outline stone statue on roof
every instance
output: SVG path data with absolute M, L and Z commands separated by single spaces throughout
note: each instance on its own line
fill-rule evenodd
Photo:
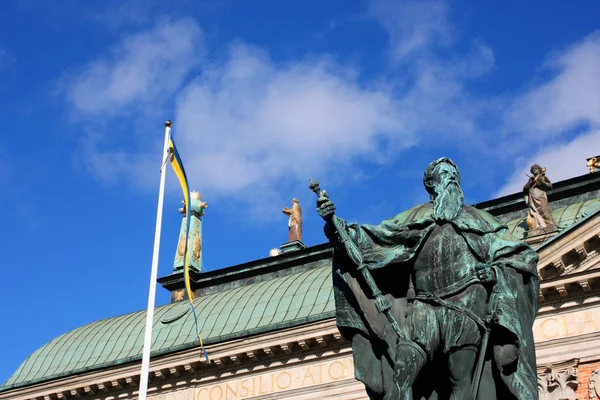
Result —
M 589 173 L 594 173 L 600 170 L 600 156 L 595 156 L 597 157 L 592 157 L 586 160 L 586 165 L 589 169 Z
M 288 242 L 302 241 L 302 210 L 300 206 L 297 198 L 292 198 L 292 207 L 290 208 L 286 207 L 282 209 L 283 213 L 289 217 L 288 224 Z
M 336 208 L 325 191 L 321 191 L 317 182 L 311 182 L 311 189 L 318 194 L 317 211 L 325 221 L 325 234 L 333 245 L 333 275 L 338 329 L 352 344 L 356 378 L 364 383 L 371 400 L 422 399 L 538 399 L 536 361 L 532 328 L 538 305 L 539 285 L 537 270 L 538 255 L 528 244 L 508 237 L 506 226 L 500 224 L 487 212 L 465 205 L 457 165 L 448 158 L 440 158 L 429 164 L 424 173 L 424 184 L 431 202 L 418 205 L 378 225 L 350 224 L 334 214 Z
M 557 230 L 557 228 L 550 209 L 546 192 L 552 188 L 552 184 L 545 174 L 546 169 L 537 164 L 531 166 L 530 171 L 533 176 L 530 176 L 528 182 L 524 185 L 523 190 L 525 194 L 525 203 L 529 206 L 528 215 L 526 220 L 529 230 L 534 232 L 539 231 L 540 233 Z

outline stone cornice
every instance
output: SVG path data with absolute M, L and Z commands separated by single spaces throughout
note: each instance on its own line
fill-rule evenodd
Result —
M 600 215 L 596 215 L 576 226 L 570 231 L 564 233 L 552 243 L 539 250 L 540 259 L 538 265 L 538 270 L 541 280 L 540 300 L 543 305 L 553 303 L 569 301 L 575 297 L 580 298 L 592 295 L 600 289 L 600 270 L 597 269 L 600 259 Z
M 561 237 L 557 237 L 556 240 L 538 249 L 538 253 L 540 258 L 540 265 L 548 264 L 552 259 L 563 255 L 569 251 L 573 250 L 575 246 L 591 238 L 600 234 L 600 215 L 596 215 L 595 217 L 589 219 L 574 227 L 570 230 L 561 234 Z
M 207 365 L 198 347 L 150 359 L 149 393 L 170 388 L 185 387 L 234 374 L 292 364 L 314 357 L 326 357 L 343 352 L 351 352 L 349 344 L 343 340 L 336 327 L 335 318 L 287 329 L 268 334 L 231 341 L 207 347 L 211 363 Z M 140 374 L 140 361 L 124 365 L 58 379 L 29 386 L 7 390 L 0 393 L 0 399 L 24 400 L 75 399 L 82 398 L 129 397 L 137 393 Z

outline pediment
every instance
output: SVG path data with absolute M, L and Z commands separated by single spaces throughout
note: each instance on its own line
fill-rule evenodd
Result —
M 539 256 L 538 271 L 541 281 L 541 300 L 548 300 L 552 298 L 559 299 L 574 295 L 582 295 L 593 290 L 600 290 L 600 209 L 541 245 L 537 249 Z

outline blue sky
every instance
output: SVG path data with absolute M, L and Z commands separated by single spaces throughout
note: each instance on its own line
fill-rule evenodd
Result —
M 209 271 L 261 258 L 287 240 L 287 218 L 280 212 L 296 196 L 304 208 L 304 240 L 307 245 L 323 243 L 322 225 L 314 209 L 314 194 L 307 189 L 309 178 L 319 179 L 336 204 L 339 216 L 362 223 L 377 223 L 427 198 L 420 179 L 427 162 L 442 155 L 451 157 L 459 164 L 467 202 L 474 203 L 517 191 L 525 181 L 524 173 L 534 161 L 543 164 L 554 182 L 586 173 L 585 158 L 600 154 L 600 4 L 596 1 L 395 1 L 179 1 L 137 0 L 90 2 L 63 0 L 58 5 L 40 0 L 17 0 L 3 3 L 3 23 L 0 27 L 0 115 L 4 123 L 0 152 L 0 220 L 3 275 L 0 297 L 6 329 L 0 331 L 0 381 L 4 381 L 30 353 L 59 334 L 92 321 L 138 310 L 146 307 L 154 229 L 164 119 L 170 119 L 191 184 L 209 204 L 204 225 L 204 265 Z M 159 275 L 170 273 L 179 229 L 181 196 L 173 175 L 168 174 Z M 159 287 L 157 304 L 168 303 L 168 293 Z

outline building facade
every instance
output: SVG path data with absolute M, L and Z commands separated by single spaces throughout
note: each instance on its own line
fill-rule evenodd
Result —
M 286 246 L 282 254 L 244 264 L 206 273 L 192 272 L 195 311 L 209 356 L 208 364 L 199 348 L 193 316 L 185 294 L 181 269 L 160 279 L 161 285 L 171 292 L 172 303 L 155 308 L 152 355 L 150 366 L 149 398 L 157 400 L 314 399 L 367 399 L 362 383 L 355 381 L 351 347 L 337 331 L 331 274 L 331 248 L 328 243 L 312 247 Z M 594 399 L 600 396 L 600 174 L 592 173 L 557 183 L 547 196 L 558 230 L 535 235 L 528 235 L 526 221 L 527 208 L 521 192 L 475 205 L 489 212 L 506 225 L 512 235 L 531 244 L 540 254 L 538 269 L 541 280 L 540 307 L 534 326 L 540 399 Z M 23 400 L 74 399 L 109 400 L 137 398 L 145 319 L 145 310 L 88 324 L 56 338 L 32 354 L 0 388 L 0 399 Z

